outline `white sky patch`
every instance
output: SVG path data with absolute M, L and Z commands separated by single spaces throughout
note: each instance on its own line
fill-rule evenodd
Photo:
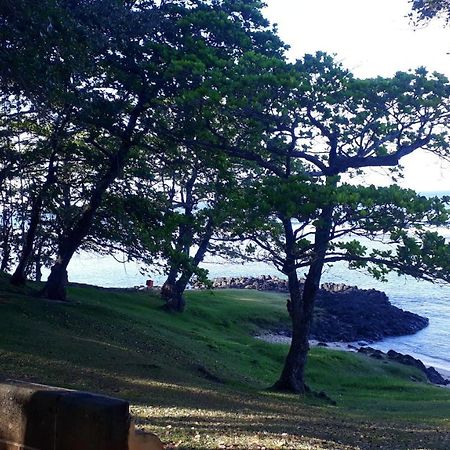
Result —
M 423 66 L 432 71 L 437 71 L 450 77 L 450 27 L 445 27 L 441 21 L 434 21 L 420 28 L 414 28 L 407 17 L 410 10 L 410 3 L 406 0 L 267 0 L 266 15 L 272 23 L 278 23 L 280 37 L 291 46 L 289 57 L 293 60 L 300 58 L 306 53 L 314 53 L 320 50 L 332 54 L 358 77 L 363 78 L 394 75 L 398 70 L 405 71 Z M 399 182 L 401 186 L 415 189 L 419 191 L 443 191 L 450 190 L 450 164 L 441 161 L 426 151 L 405 158 L 402 162 L 405 168 L 403 181 Z M 376 184 L 385 184 L 390 182 L 377 171 L 367 171 L 365 181 Z

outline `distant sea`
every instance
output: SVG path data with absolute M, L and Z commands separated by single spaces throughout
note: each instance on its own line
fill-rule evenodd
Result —
M 402 353 L 407 353 L 419 358 L 426 364 L 450 371 L 450 286 L 415 280 L 409 277 L 391 274 L 386 283 L 377 281 L 364 273 L 348 269 L 344 264 L 338 263 L 326 269 L 323 275 L 323 282 L 342 283 L 366 289 L 374 288 L 386 292 L 393 304 L 403 309 L 408 310 L 429 318 L 430 322 L 429 326 L 415 335 L 390 338 L 370 345 L 384 351 L 393 349 Z M 146 278 L 152 278 L 157 285 L 164 281 L 164 277 L 154 272 L 149 276 L 141 274 L 139 265 L 133 263 L 121 264 L 111 257 L 97 256 L 83 253 L 74 257 L 69 267 L 69 277 L 71 281 L 107 287 L 131 287 L 145 284 Z M 233 264 L 210 259 L 202 266 L 208 269 L 211 278 L 218 277 L 272 275 L 282 276 L 273 266 L 262 263 Z M 433 192 L 424 195 L 449 195 L 450 192 Z M 444 229 L 439 231 L 450 238 L 450 230 Z

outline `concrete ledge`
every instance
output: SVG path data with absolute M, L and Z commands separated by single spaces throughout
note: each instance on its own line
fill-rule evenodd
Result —
M 0 383 L 0 450 L 128 450 L 128 444 L 130 423 L 129 404 L 125 401 L 113 398 L 88 393 L 55 388 L 41 385 L 9 381 Z

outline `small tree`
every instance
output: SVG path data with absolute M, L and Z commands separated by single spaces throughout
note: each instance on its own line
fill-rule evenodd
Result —
M 213 251 L 211 240 L 218 231 L 233 213 L 229 206 L 229 195 L 233 188 L 233 175 L 224 167 L 219 168 L 207 167 L 204 159 L 193 166 L 189 164 L 184 165 L 182 169 L 183 175 L 179 179 L 172 198 L 165 213 L 168 232 L 163 240 L 162 255 L 167 262 L 167 278 L 161 290 L 161 296 L 166 302 L 167 309 L 179 312 L 183 311 L 185 306 L 184 292 L 193 275 L 204 278 L 205 271 L 198 268 L 208 251 Z M 193 169 L 186 174 L 186 168 Z

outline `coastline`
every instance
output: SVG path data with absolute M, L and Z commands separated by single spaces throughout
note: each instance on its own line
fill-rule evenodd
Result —
M 395 337 L 380 341 L 372 339 L 378 343 L 372 346 L 384 351 L 392 348 L 402 353 L 412 355 L 420 359 L 427 365 L 450 371 L 450 287 L 408 277 L 400 277 L 396 274 L 388 274 L 386 283 L 379 281 L 361 271 L 349 270 L 345 264 L 336 263 L 323 272 L 323 283 L 343 283 L 365 289 L 375 289 L 385 292 L 394 306 L 429 318 L 429 326 L 413 335 Z M 146 278 L 150 278 L 160 285 L 164 282 L 164 277 L 151 267 L 147 268 L 147 275 L 143 276 L 139 269 L 139 264 L 133 262 L 122 264 L 112 257 L 94 255 L 82 252 L 73 259 L 69 268 L 69 277 L 71 281 L 107 287 L 131 288 L 144 284 Z M 258 277 L 262 274 L 280 277 L 280 273 L 272 266 L 259 262 L 248 262 L 244 264 L 226 261 L 211 255 L 201 266 L 209 271 L 209 278 L 230 277 Z M 44 277 L 48 276 L 49 272 L 45 272 Z
M 329 342 L 323 343 L 316 340 L 310 340 L 311 347 L 321 347 L 333 350 L 343 351 L 357 353 L 359 347 L 363 347 L 368 344 L 360 345 L 363 343 L 353 342 Z M 274 344 L 282 344 L 289 345 L 291 341 L 290 337 L 278 334 L 267 332 L 262 333 L 254 336 L 257 339 Z M 450 381 L 450 368 L 434 367 L 442 377 Z M 435 385 L 449 389 L 450 389 L 450 384 L 446 386 Z M 410 355 L 416 358 L 418 356 L 413 354 Z

